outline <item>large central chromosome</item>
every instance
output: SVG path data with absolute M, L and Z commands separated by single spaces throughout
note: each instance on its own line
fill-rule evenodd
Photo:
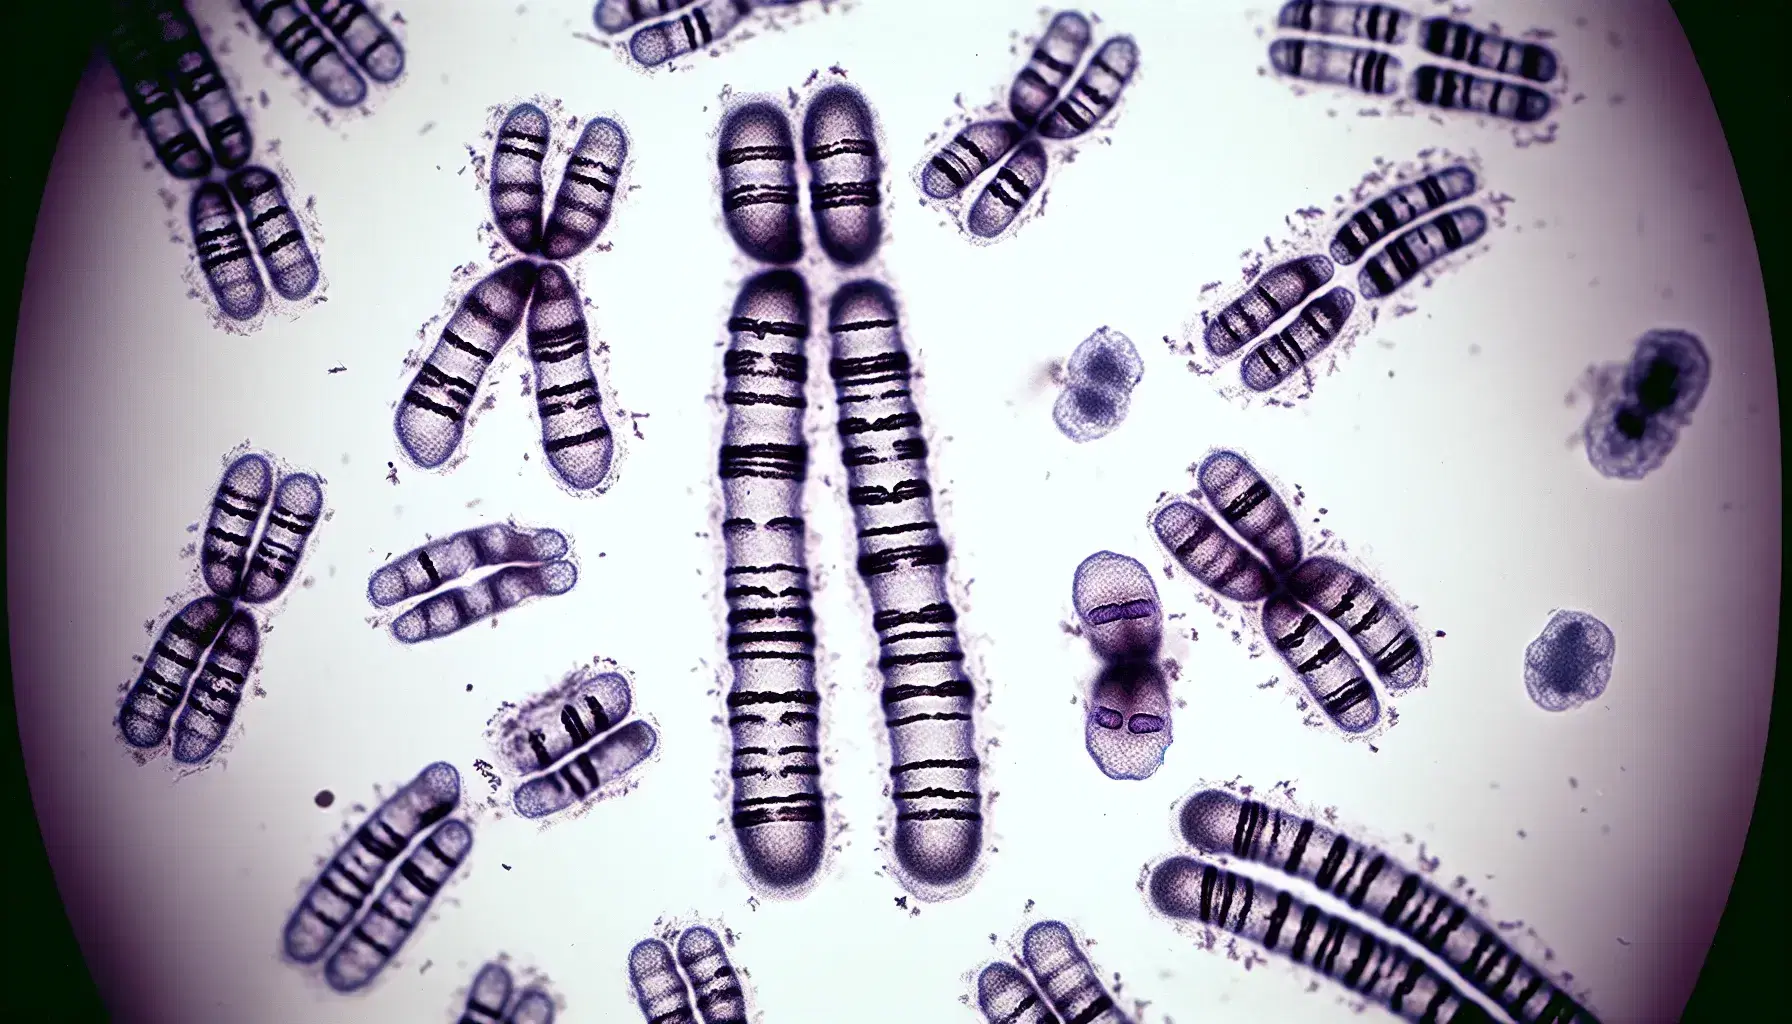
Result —
M 781 888 L 803 884 L 817 871 L 826 839 L 818 744 L 820 698 L 813 679 L 815 646 L 801 497 L 809 456 L 803 428 L 808 376 L 809 292 L 797 270 L 775 268 L 746 281 L 735 303 L 724 366 L 727 418 L 719 460 L 727 554 L 728 645 L 734 680 L 727 699 L 733 743 L 733 825 L 747 869 L 762 883 Z M 952 885 L 969 875 L 981 848 L 981 797 L 972 712 L 975 688 L 966 675 L 946 580 L 948 552 L 933 513 L 921 419 L 909 389 L 910 370 L 894 297 L 885 285 L 867 278 L 840 286 L 829 306 L 830 358 L 849 499 L 858 536 L 858 568 L 873 605 L 891 749 L 896 858 L 907 880 L 925 886 Z M 815 234 L 832 265 L 850 269 L 868 261 L 881 243 L 881 164 L 870 109 L 855 89 L 835 84 L 812 96 L 805 115 L 803 137 Z M 762 263 L 795 263 L 804 253 L 797 207 L 796 155 L 789 119 L 777 106 L 757 101 L 735 108 L 722 123 L 719 154 L 724 221 L 743 252 Z

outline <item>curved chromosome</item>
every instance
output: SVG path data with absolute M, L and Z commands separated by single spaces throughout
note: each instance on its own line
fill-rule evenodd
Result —
M 1120 333 L 1104 326 L 1079 344 L 1066 363 L 1067 386 L 1054 405 L 1054 421 L 1064 435 L 1079 443 L 1097 439 L 1111 433 L 1125 419 L 1132 391 L 1143 377 L 1143 363 L 1130 339 Z
M 726 701 L 732 741 L 732 828 L 747 868 L 760 882 L 779 887 L 801 884 L 814 875 L 824 850 L 825 832 L 819 746 L 820 697 L 814 679 L 815 644 L 802 498 L 809 453 L 804 431 L 808 366 L 803 350 L 809 334 L 809 294 L 803 280 L 792 271 L 770 271 L 749 280 L 742 288 L 729 323 L 732 340 L 724 359 L 726 417 L 718 466 L 724 505 L 722 529 L 726 547 L 727 642 L 733 680 Z
M 1600 396 L 1582 432 L 1590 463 L 1603 475 L 1612 479 L 1639 480 L 1663 464 L 1703 396 L 1711 376 L 1711 357 L 1698 337 L 1684 330 L 1652 329 L 1638 341 L 1624 374 Z
M 1526 688 L 1535 704 L 1547 711 L 1568 710 L 1600 696 L 1609 682 L 1615 657 L 1615 636 L 1610 627 L 1592 615 L 1576 611 L 1557 611 L 1550 619 L 1539 636 L 1526 648 L 1524 662 Z
M 1318 821 L 1278 810 L 1217 788 L 1196 793 L 1184 805 L 1178 817 L 1183 840 L 1205 855 L 1227 855 L 1256 863 L 1318 887 L 1359 913 L 1408 938 L 1450 966 L 1468 986 L 1486 996 L 1522 1024 L 1593 1024 L 1594 1017 L 1536 967 L 1523 959 L 1501 939 L 1496 928 L 1379 849 L 1364 845 Z
M 882 697 L 891 746 L 896 822 L 894 853 L 905 872 L 927 885 L 946 885 L 965 879 L 980 856 L 982 824 L 979 762 L 972 719 L 975 686 L 967 676 L 946 579 L 948 552 L 934 515 L 926 467 L 927 445 L 910 388 L 910 361 L 902 341 L 893 295 L 877 281 L 859 281 L 843 285 L 830 304 L 829 329 L 833 339 L 830 366 L 840 412 L 838 424 L 858 542 L 858 570 L 872 600 L 884 682 Z
M 439 761 L 428 766 L 375 810 L 322 870 L 286 923 L 283 942 L 286 956 L 298 964 L 316 963 L 334 948 L 325 972 L 332 986 L 344 991 L 358 988 L 375 974 L 421 917 L 443 881 L 464 858 L 472 840 L 464 823 L 452 820 L 432 832 L 460 803 L 460 776 L 452 765 Z M 399 870 L 374 900 L 375 889 L 396 863 Z M 414 846 L 417 855 L 400 860 Z M 362 913 L 372 899 L 375 908 Z

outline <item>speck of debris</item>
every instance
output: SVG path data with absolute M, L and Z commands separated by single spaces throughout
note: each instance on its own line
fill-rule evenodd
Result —
M 1435 631 L 1435 637 L 1442 638 L 1447 636 L 1446 632 L 1442 630 Z
M 347 366 L 338 364 L 340 365 L 329 368 L 328 373 L 333 375 L 339 373 L 346 372 Z
M 898 897 L 894 898 L 895 905 L 899 908 L 907 909 L 907 901 L 905 896 L 903 897 Z
M 473 688 L 473 684 L 467 684 L 465 688 L 465 692 L 472 692 Z
M 317 792 L 314 798 L 315 805 L 321 808 L 328 808 L 334 803 L 335 797 L 333 793 L 328 789 L 324 789 Z
M 508 871 L 512 870 L 512 866 L 508 864 L 501 863 L 501 867 L 505 870 Z

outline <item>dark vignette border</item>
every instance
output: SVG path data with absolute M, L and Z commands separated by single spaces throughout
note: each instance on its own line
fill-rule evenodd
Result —
M 1723 125 L 1754 227 L 1772 322 L 1792 323 L 1792 300 L 1787 294 L 1788 249 L 1781 244 L 1788 196 L 1782 181 L 1784 116 L 1792 104 L 1792 85 L 1766 45 L 1792 32 L 1792 10 L 1780 0 L 1687 0 L 1673 5 L 1695 53 Z M 12 327 L 0 341 L 8 373 L 7 410 L 22 281 L 47 173 L 70 101 L 104 24 L 101 0 L 27 0 L 8 13 L 8 152 L 0 164 L 5 200 L 0 212 L 0 299 L 0 317 Z M 0 961 L 0 986 L 7 1015 L 59 1024 L 109 1020 L 63 912 L 36 824 L 19 747 L 8 638 L 0 670 L 0 852 L 6 875 L 6 930 L 14 941 Z M 1789 858 L 1784 807 L 1787 789 L 1784 714 L 1775 714 L 1749 839 L 1719 931 L 1683 1020 L 1689 1024 L 1752 1019 L 1779 986 L 1770 955 L 1785 937 L 1774 928 L 1782 885 L 1772 872 Z M 1783 417 L 1789 347 L 1784 326 L 1773 339 Z M 1784 648 L 1776 672 L 1776 710 L 1786 703 Z

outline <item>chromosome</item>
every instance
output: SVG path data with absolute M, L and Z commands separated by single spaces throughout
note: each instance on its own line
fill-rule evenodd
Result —
M 745 871 L 775 890 L 801 887 L 818 869 L 827 842 L 819 749 L 821 702 L 814 679 L 815 628 L 807 563 L 803 487 L 808 474 L 809 288 L 801 270 L 765 269 L 742 285 L 730 319 L 722 398 L 726 413 L 718 462 L 726 556 L 727 639 L 732 678 L 726 703 L 732 740 L 732 824 Z M 834 381 L 847 493 L 858 531 L 859 571 L 872 600 L 892 758 L 892 796 L 897 814 L 893 850 L 906 878 L 927 887 L 951 885 L 967 877 L 981 849 L 980 771 L 972 719 L 975 688 L 965 673 L 946 581 L 947 550 L 932 513 L 921 419 L 908 389 L 910 365 L 899 331 L 895 298 L 881 283 L 867 279 L 844 284 L 829 302 L 829 374 Z M 869 262 L 882 243 L 882 166 L 871 108 L 854 88 L 836 83 L 813 94 L 804 113 L 801 140 L 812 219 L 821 254 L 833 269 L 849 270 Z M 724 225 L 745 254 L 759 263 L 794 263 L 803 258 L 796 134 L 782 108 L 752 100 L 725 113 L 718 137 L 718 178 Z
M 1492 1020 L 1458 993 L 1472 989 L 1522 1024 L 1596 1024 L 1593 1014 L 1500 939 L 1498 929 L 1386 854 L 1312 819 L 1289 814 L 1220 789 L 1199 791 L 1185 802 L 1178 817 L 1183 840 L 1203 857 L 1229 857 L 1266 868 L 1310 885 L 1349 909 L 1335 916 L 1275 888 L 1189 857 L 1175 857 L 1154 869 L 1149 886 L 1152 903 L 1169 916 L 1213 923 L 1324 973 L 1412 1020 Z M 1372 921 L 1406 940 L 1385 943 L 1351 921 L 1352 916 Z M 1421 951 L 1447 965 L 1454 977 L 1437 976 L 1413 954 Z
M 926 159 L 916 178 L 925 199 L 950 203 L 993 168 L 997 168 L 965 212 L 965 226 L 976 240 L 996 240 L 1010 230 L 1046 183 L 1052 150 L 1083 136 L 1112 114 L 1139 66 L 1139 48 L 1130 36 L 1112 36 L 1095 49 L 1079 77 L 1066 89 L 1093 41 L 1093 28 L 1085 15 L 1069 9 L 1055 14 L 1010 88 L 1006 115 L 972 122 Z
M 1276 73 L 1288 78 L 1386 98 L 1402 92 L 1417 104 L 1440 110 L 1456 110 L 1523 124 L 1539 122 L 1553 110 L 1553 99 L 1535 85 L 1554 82 L 1560 66 L 1556 54 L 1545 46 L 1501 37 L 1445 17 L 1420 18 L 1401 8 L 1373 3 L 1292 0 L 1281 8 L 1275 21 L 1279 36 L 1268 46 L 1269 64 Z M 1409 74 L 1397 51 L 1407 51 L 1414 66 Z
M 216 488 L 200 550 L 200 575 L 210 594 L 191 601 L 168 620 L 123 702 L 117 721 L 124 741 L 135 749 L 158 747 L 172 730 L 171 754 L 179 764 L 200 764 L 212 757 L 229 731 L 260 652 L 261 622 L 250 607 L 267 605 L 286 591 L 322 514 L 323 494 L 318 478 L 301 472 L 277 477 L 267 457 L 250 452 L 229 464 Z
M 533 985 L 524 988 L 512 998 L 514 983 L 509 970 L 500 963 L 493 961 L 482 966 L 471 985 L 458 1024 L 552 1024 L 555 1017 L 555 1002 L 547 992 Z
M 219 309 L 231 320 L 252 320 L 265 306 L 268 286 L 291 302 L 312 294 L 320 275 L 316 260 L 277 174 L 249 161 L 254 143 L 251 129 L 183 0 L 113 0 L 108 52 L 130 106 L 161 164 L 175 178 L 198 182 L 189 202 L 188 222 L 200 268 Z M 319 7 L 342 8 L 341 0 L 316 0 Z M 195 133 L 188 116 L 200 126 Z
M 1087 705 L 1086 746 L 1102 773 L 1114 779 L 1145 779 L 1156 773 L 1173 738 L 1167 680 L 1157 659 L 1163 631 L 1163 613 L 1149 569 L 1133 558 L 1102 550 L 1089 556 L 1076 568 L 1071 595 L 1085 637 L 1104 663 Z
M 628 954 L 628 973 L 639 1007 L 649 1024 L 746 1024 L 749 1010 L 746 997 L 720 938 L 710 928 L 695 926 L 684 930 L 678 938 L 676 953 L 663 941 L 651 938 L 638 943 Z
M 272 46 L 315 92 L 337 108 L 353 108 L 367 97 L 365 76 L 381 84 L 391 84 L 404 69 L 404 51 L 390 31 L 359 0 L 241 0 L 242 7 Z
M 1225 360 L 1250 345 L 1240 361 L 1240 379 L 1251 392 L 1270 392 L 1300 374 L 1311 378 L 1303 369 L 1344 334 L 1360 302 L 1382 301 L 1423 274 L 1443 258 L 1481 240 L 1490 222 L 1483 208 L 1459 202 L 1477 191 L 1480 180 L 1467 164 L 1454 164 L 1425 174 L 1378 195 L 1345 214 L 1323 253 L 1310 253 L 1285 260 L 1261 272 L 1237 295 L 1215 312 L 1204 314 L 1203 343 L 1214 360 Z M 1361 263 L 1354 292 L 1344 285 L 1324 290 L 1340 267 Z M 1341 14 L 1333 12 L 1320 22 L 1332 25 Z M 1375 30 L 1386 32 L 1384 21 Z
M 1043 921 L 1029 928 L 1022 939 L 1021 959 L 1025 972 L 1004 960 L 987 965 L 978 976 L 978 1006 L 988 1024 L 1132 1024 L 1131 1019 L 1121 1011 L 1081 949 L 1079 941 L 1069 927 L 1058 921 Z
M 572 148 L 551 210 L 544 216 L 543 166 L 550 137 L 549 116 L 535 105 L 523 103 L 510 110 L 499 128 L 490 167 L 490 204 L 499 233 L 519 255 L 477 283 L 463 299 L 400 400 L 394 426 L 401 449 L 412 462 L 427 469 L 443 465 L 460 448 L 469 411 L 487 371 L 511 336 L 525 323 L 545 462 L 561 483 L 575 491 L 597 491 L 610 482 L 615 443 L 590 360 L 590 337 L 581 297 L 562 264 L 589 248 L 607 225 L 629 144 L 623 128 L 613 120 L 598 118 L 588 121 Z
M 1226 598 L 1247 604 L 1263 601 L 1260 617 L 1263 632 L 1329 720 L 1345 734 L 1360 734 L 1381 723 L 1381 706 L 1372 679 L 1394 695 L 1424 684 L 1427 668 L 1426 652 L 1408 615 L 1371 579 L 1330 556 L 1305 556 L 1298 527 L 1286 503 L 1262 475 L 1239 453 L 1220 449 L 1206 456 L 1196 473 L 1200 490 L 1214 514 L 1181 497 L 1160 505 L 1151 515 L 1152 530 L 1167 552 L 1202 585 Z
M 369 579 L 368 598 L 376 608 L 386 608 L 429 594 L 397 615 L 390 624 L 391 634 L 406 645 L 445 637 L 534 598 L 564 594 L 575 585 L 578 575 L 566 537 L 555 529 L 525 529 L 507 523 L 497 523 L 449 535 L 410 551 L 376 570 Z M 482 568 L 495 570 L 464 585 L 443 590 L 443 586 Z
M 705 48 L 722 39 L 738 25 L 762 9 L 791 6 L 804 0 L 599 0 L 594 9 L 594 20 L 598 29 L 607 35 L 630 33 L 627 52 L 642 67 L 654 67 L 673 59 Z M 644 25 L 656 17 L 664 19 Z
M 1711 375 L 1711 360 L 1700 338 L 1681 329 L 1651 329 L 1637 343 L 1629 363 L 1621 375 L 1608 373 L 1583 432 L 1589 462 L 1605 478 L 1638 481 L 1661 466 L 1677 443 L 1679 431 L 1687 426 L 1705 391 Z
M 286 922 L 283 941 L 285 954 L 295 964 L 309 966 L 323 960 L 325 981 L 338 992 L 349 993 L 365 987 L 393 958 L 427 913 L 435 897 L 471 851 L 472 831 L 466 823 L 451 816 L 461 801 L 459 772 L 445 761 L 429 765 L 376 809 L 324 867 Z
M 1118 427 L 1125 417 L 1133 390 L 1142 378 L 1143 364 L 1134 345 L 1125 335 L 1104 326 L 1080 343 L 1067 361 L 1065 371 L 1067 384 L 1054 406 L 1054 421 L 1065 436 L 1080 443 L 1104 437 Z
M 1553 614 L 1540 635 L 1526 648 L 1524 662 L 1526 688 L 1535 704 L 1547 711 L 1565 711 L 1598 698 L 1609 683 L 1616 651 L 1615 637 L 1608 625 L 1584 612 L 1563 610 Z
M 626 677 L 614 670 L 595 673 L 583 668 L 568 675 L 559 687 L 533 700 L 505 718 L 498 729 L 497 742 L 503 761 L 521 778 L 513 791 L 512 806 L 520 816 L 531 819 L 546 818 L 578 805 L 600 800 L 633 774 L 656 751 L 658 736 L 653 726 L 640 719 L 625 721 L 632 707 L 632 689 Z

